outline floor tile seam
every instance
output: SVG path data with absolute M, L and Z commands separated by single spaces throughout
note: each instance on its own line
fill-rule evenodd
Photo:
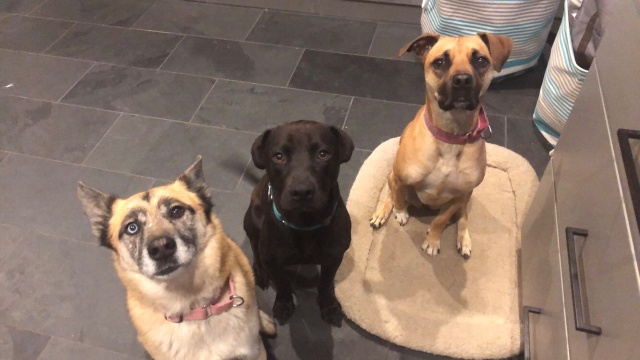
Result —
M 264 15 L 267 12 L 266 9 L 261 9 L 260 15 L 258 16 L 257 17 L 255 21 L 249 30 L 243 38 L 243 41 L 247 41 L 246 40 L 253 31 L 260 20 Z
M 135 25 L 154 7 L 160 2 L 158 0 L 154 0 L 152 5 L 150 6 L 144 11 L 142 13 L 135 21 L 135 22 L 131 24 L 128 28 L 129 29 L 134 29 Z
M 77 23 L 74 22 L 69 28 L 47 47 L 47 48 L 40 52 L 41 53 L 43 54 L 47 52 L 74 28 L 76 27 Z
M 91 156 L 94 152 L 99 146 L 106 137 L 109 132 L 111 131 L 118 121 L 122 118 L 123 114 L 121 112 L 111 125 L 104 133 L 100 139 L 85 158 L 83 160 L 80 164 L 81 165 L 86 165 L 86 162 Z
M 24 18 L 29 18 L 45 20 L 51 20 L 55 22 L 73 23 L 77 23 L 78 21 L 63 19 L 45 17 L 41 16 L 37 16 L 29 14 L 13 13 L 5 13 L 5 14 L 23 17 Z
M 235 186 L 233 191 L 231 192 L 238 192 L 240 185 L 241 184 L 245 174 L 246 174 L 250 166 L 252 161 L 252 157 L 250 156 L 245 167 L 244 166 L 244 170 Z
M 313 17 L 347 21 L 363 23 L 376 23 L 379 21 L 352 17 L 340 16 L 333 15 L 327 14 L 319 14 L 300 11 L 280 9 L 261 7 L 254 7 L 250 6 L 236 5 L 239 6 L 251 8 L 262 9 L 268 12 L 290 14 Z M 396 22 L 389 22 L 391 23 L 404 24 L 408 23 Z M 415 8 L 418 9 L 418 7 Z
M 74 88 L 75 88 L 78 83 L 96 66 L 96 63 L 93 63 L 85 72 L 81 77 L 79 77 L 77 81 L 70 87 L 69 88 L 55 103 L 61 103 L 62 99 Z
M 18 155 L 31 158 L 59 163 L 61 164 L 75 166 L 92 170 L 98 170 L 112 173 L 116 174 L 123 175 L 140 178 L 148 180 L 160 180 L 167 181 L 167 179 L 159 179 L 149 176 L 141 175 L 110 169 L 98 167 L 92 165 L 86 164 L 74 163 L 56 159 L 54 159 L 36 155 L 12 152 L 13 155 Z
M 289 86 L 293 77 L 298 69 L 299 66 L 304 55 L 306 51 L 306 49 L 303 49 L 303 50 L 300 54 L 296 63 L 291 73 L 287 82 L 284 86 L 284 88 L 289 88 Z
M 193 123 L 193 120 L 201 109 L 204 104 L 209 97 L 215 87 L 218 83 L 218 80 L 216 79 L 211 87 L 198 106 L 195 111 L 192 115 L 187 123 L 191 124 L 195 124 L 197 123 Z M 199 125 L 203 125 L 205 124 L 201 124 Z
M 73 343 L 77 343 L 89 348 L 96 349 L 114 354 L 118 355 L 127 359 L 134 360 L 138 358 L 136 358 L 124 353 L 121 353 L 117 351 L 100 346 L 84 343 L 71 338 L 66 338 L 58 336 L 50 335 L 44 335 L 50 337 L 50 338 L 47 344 L 48 345 L 50 341 L 54 338 Z M 42 353 L 41 353 L 36 360 L 42 359 Z M 43 353 L 46 347 L 46 345 L 43 349 Z
M 32 333 L 40 336 L 47 337 L 49 338 L 43 349 L 44 350 L 47 346 L 52 337 L 54 337 L 53 335 L 49 335 L 42 332 L 24 328 L 24 327 L 6 324 L 7 323 L 2 322 L 0 325 L 1 325 L 15 329 L 19 331 L 23 331 Z M 0 225 L 2 225 L 14 228 L 20 230 L 24 230 L 24 228 L 13 225 L 6 224 L 2 223 L 0 223 Z
M 137 28 L 133 27 L 125 27 L 106 24 L 95 23 L 77 20 L 70 20 L 28 15 L 18 14 L 11 14 L 27 17 L 66 22 L 77 24 L 83 24 L 102 27 L 107 27 L 125 30 L 140 31 L 188 37 L 205 39 L 229 41 L 233 42 L 272 46 L 291 49 L 310 50 L 346 55 L 358 56 L 395 61 L 399 61 L 405 63 L 410 63 L 412 61 L 379 56 L 359 53 L 352 53 L 333 50 L 314 48 L 307 48 L 299 46 L 286 45 L 267 42 L 251 41 L 245 39 L 250 35 L 251 31 L 242 40 L 230 38 L 219 37 L 215 37 L 203 35 L 174 32 L 150 29 Z M 370 48 L 373 43 L 373 38 L 371 43 Z M 257 19 L 254 28 L 258 21 Z
M 376 22 L 376 27 L 370 43 L 368 49 L 366 53 L 366 56 L 371 56 L 371 50 L 375 41 L 376 37 L 378 34 L 379 26 L 379 22 Z
M 345 129 L 350 112 L 352 108 L 355 97 L 352 97 L 346 114 L 344 119 L 343 122 L 341 129 Z
M 183 42 L 186 37 L 186 35 L 183 35 L 163 61 L 158 67 L 153 70 L 160 70 L 164 65 L 167 61 L 178 48 L 182 42 Z
M 98 242 L 98 238 L 93 241 L 85 241 L 69 237 L 62 235 L 50 233 L 46 231 L 29 229 L 29 228 L 23 226 L 0 222 L 0 226 L 5 226 L 30 233 L 51 237 L 62 240 L 74 243 L 78 243 L 96 247 L 100 248 L 101 246 Z M 25 329 L 20 327 L 16 327 L 17 329 L 27 331 L 33 332 L 40 335 L 45 336 L 54 336 L 52 335 L 44 334 L 39 332 L 28 329 Z M 4 324 L 7 326 L 15 327 L 16 326 Z M 80 204 L 77 205 L 80 206 Z
M 31 16 L 31 14 L 35 13 L 37 11 L 42 8 L 44 4 L 48 3 L 51 0 L 45 0 L 28 13 L 27 16 Z

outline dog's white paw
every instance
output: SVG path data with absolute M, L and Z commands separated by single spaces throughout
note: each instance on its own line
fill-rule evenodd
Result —
M 438 242 L 434 244 L 430 244 L 427 240 L 422 245 L 421 249 L 427 253 L 427 254 L 431 256 L 435 256 L 439 254 L 440 252 L 440 243 Z
M 405 225 L 408 221 L 409 217 L 408 211 L 407 213 L 406 209 L 402 211 L 396 211 L 394 208 L 393 212 L 396 219 L 401 226 Z
M 471 251 L 472 247 L 471 244 L 471 240 L 467 233 L 462 239 L 458 239 L 457 245 L 457 249 L 460 255 L 465 259 L 469 259 L 471 255 Z

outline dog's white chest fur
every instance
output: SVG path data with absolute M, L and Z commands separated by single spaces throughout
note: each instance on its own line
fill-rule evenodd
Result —
M 450 148 L 442 152 L 436 161 L 431 163 L 431 166 L 423 168 L 425 171 L 423 179 L 414 185 L 414 189 L 421 202 L 432 207 L 439 207 L 454 198 L 468 193 L 478 186 L 484 177 L 486 162 L 484 158 L 484 144 L 481 144 L 482 148 L 480 157 L 477 150 L 473 152 Z M 450 147 L 453 145 L 445 145 Z M 470 159 L 471 156 L 475 157 Z
M 182 360 L 229 359 L 235 358 L 250 359 L 259 359 L 262 344 L 258 334 L 258 324 L 255 316 L 238 316 L 232 313 L 240 309 L 232 309 L 231 311 L 202 321 L 192 321 L 175 324 L 169 323 L 159 329 L 154 330 L 152 336 L 158 347 L 168 354 L 168 359 Z

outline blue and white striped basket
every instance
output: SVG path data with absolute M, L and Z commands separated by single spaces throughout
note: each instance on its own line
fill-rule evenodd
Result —
M 460 36 L 473 35 L 479 32 L 485 32 L 509 36 L 515 43 L 509 59 L 503 67 L 501 72 L 493 74 L 495 80 L 506 76 L 516 74 L 536 65 L 544 46 L 559 4 L 559 0 L 423 0 L 421 22 L 423 32 L 435 33 L 447 36 Z
M 533 116 L 535 124 L 545 138 L 555 147 L 557 141 L 573 107 L 588 71 L 577 65 L 574 55 L 568 17 L 568 1 L 566 1 L 564 13 L 558 34 L 552 47 L 551 53 L 540 93 Z

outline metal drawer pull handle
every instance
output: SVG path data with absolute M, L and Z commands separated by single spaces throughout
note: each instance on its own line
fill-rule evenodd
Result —
M 530 340 L 529 317 L 529 313 L 541 314 L 541 309 L 536 307 L 524 306 L 523 309 L 523 317 L 524 323 L 523 327 L 524 327 L 523 331 L 524 353 L 524 360 L 531 360 Z
M 589 232 L 585 229 L 566 227 L 566 236 L 569 262 L 570 278 L 574 310 L 575 326 L 576 330 L 596 335 L 600 335 L 602 331 L 600 327 L 592 325 L 586 322 L 583 310 L 583 306 L 581 286 L 578 272 L 576 250 L 574 237 L 577 235 L 587 238 Z

